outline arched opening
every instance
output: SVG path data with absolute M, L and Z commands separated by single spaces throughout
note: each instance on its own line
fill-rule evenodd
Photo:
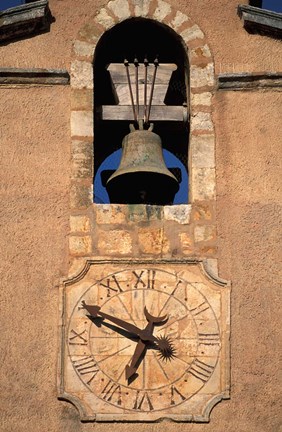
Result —
M 188 203 L 188 197 L 187 165 L 188 157 L 189 123 L 187 114 L 188 96 L 188 63 L 187 54 L 180 38 L 175 32 L 168 27 L 153 20 L 140 18 L 132 18 L 122 22 L 103 34 L 98 43 L 95 51 L 94 66 L 94 166 L 94 202 L 101 203 L 109 202 L 105 188 L 106 181 L 119 163 L 112 156 L 115 151 L 119 158 L 121 153 L 116 151 L 121 148 L 123 138 L 129 133 L 129 125 L 135 122 L 125 116 L 117 121 L 114 115 L 110 118 L 104 115 L 104 107 L 113 107 L 119 104 L 116 90 L 108 68 L 110 64 L 123 64 L 126 58 L 131 65 L 137 58 L 140 65 L 144 65 L 144 58 L 152 65 L 157 56 L 159 64 L 171 64 L 176 65 L 175 69 L 171 74 L 163 100 L 164 116 L 155 117 L 152 121 L 154 125 L 154 132 L 160 136 L 165 154 L 166 163 L 169 169 L 175 176 L 180 184 L 180 193 L 176 194 L 173 204 Z M 182 117 L 176 119 L 170 113 L 176 106 Z M 171 163 L 168 154 L 172 154 Z M 101 169 L 102 165 L 108 169 Z

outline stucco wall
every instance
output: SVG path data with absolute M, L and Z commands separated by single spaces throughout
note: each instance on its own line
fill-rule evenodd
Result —
M 225 0 L 175 1 L 169 2 L 173 7 L 188 15 L 204 31 L 215 58 L 216 72 L 233 72 L 277 70 L 281 69 L 281 57 L 276 55 L 280 45 L 278 40 L 267 38 L 262 38 L 257 35 L 250 35 L 242 29 L 242 23 L 237 15 L 237 4 L 249 4 L 248 0 Z M 39 67 L 69 68 L 70 64 L 71 46 L 82 26 L 88 21 L 90 17 L 94 16 L 99 8 L 104 7 L 107 2 L 87 0 L 82 0 L 78 3 L 74 0 L 63 1 L 59 0 L 49 0 L 50 9 L 56 21 L 51 25 L 51 32 L 34 38 L 13 43 L 0 50 L 0 64 L 4 67 Z M 32 40 L 32 50 L 29 48 Z M 45 51 L 48 44 L 48 52 Z
M 278 401 L 280 390 L 278 375 L 279 329 L 278 311 L 279 301 L 279 256 L 281 240 L 281 179 L 281 134 L 279 128 L 281 114 L 282 94 L 277 92 L 220 92 L 214 97 L 213 116 L 216 134 L 217 214 L 218 249 L 220 276 L 232 280 L 232 313 L 231 366 L 232 377 L 231 400 L 223 402 L 212 411 L 210 424 L 141 424 L 137 426 L 117 424 L 82 424 L 75 408 L 66 402 L 58 401 L 56 384 L 58 339 L 58 278 L 67 274 L 68 258 L 70 160 L 70 93 L 68 87 L 29 88 L 0 88 L 1 112 L 0 146 L 1 160 L 0 182 L 1 198 L 0 222 L 1 311 L 1 403 L 0 432 L 59 431 L 64 430 L 70 432 L 110 431 L 114 427 L 117 432 L 134 428 L 139 431 L 190 432 L 279 432 L 281 421 Z M 237 1 L 217 1 L 211 8 L 211 2 L 207 1 L 173 4 L 179 9 L 191 16 L 203 29 L 213 50 L 217 70 L 224 64 L 244 65 L 244 71 L 279 70 L 279 56 L 275 56 L 279 42 L 268 38 L 247 35 L 236 15 Z M 0 48 L 0 62 L 2 66 L 25 67 L 69 67 L 72 40 L 91 12 L 96 13 L 92 1 L 50 1 L 50 7 L 56 19 L 50 33 Z M 46 44 L 51 55 L 46 55 Z

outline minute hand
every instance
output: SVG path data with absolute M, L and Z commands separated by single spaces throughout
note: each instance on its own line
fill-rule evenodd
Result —
M 100 307 L 96 305 L 88 305 L 84 302 L 82 302 L 84 308 L 88 311 L 91 316 L 95 317 L 99 316 L 112 322 L 122 328 L 140 337 L 141 340 L 150 341 L 154 341 L 157 339 L 152 335 L 148 334 L 146 331 L 139 328 L 138 327 L 123 320 L 110 315 L 101 311 L 100 312 Z

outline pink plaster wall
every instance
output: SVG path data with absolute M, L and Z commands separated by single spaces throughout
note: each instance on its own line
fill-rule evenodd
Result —
M 279 40 L 252 35 L 243 30 L 243 23 L 237 15 L 238 4 L 249 4 L 248 0 L 202 0 L 198 1 L 172 0 L 171 5 L 191 18 L 193 22 L 196 22 L 205 34 L 213 53 L 215 62 L 216 72 L 234 72 L 276 70 L 281 70 L 282 64 L 281 56 L 277 55 L 280 45 Z M 0 63 L 2 67 L 32 67 L 69 68 L 72 43 L 83 25 L 88 21 L 91 16 L 95 16 L 98 9 L 105 6 L 107 2 L 88 0 L 66 0 L 49 0 L 50 9 L 56 20 L 51 27 L 51 33 L 40 35 L 33 38 L 13 43 L 0 50 Z

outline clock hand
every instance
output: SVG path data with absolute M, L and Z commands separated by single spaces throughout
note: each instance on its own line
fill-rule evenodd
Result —
M 137 367 L 138 362 L 139 362 L 143 355 L 146 350 L 146 344 L 141 340 L 139 340 L 137 344 L 133 355 L 129 366 L 128 364 L 125 369 L 125 378 L 128 380 L 135 374 L 137 370 L 139 365 Z
M 142 359 L 143 353 L 145 356 L 146 349 L 147 347 L 144 341 L 152 341 L 152 340 L 156 343 L 159 348 L 160 339 L 153 337 L 154 325 L 162 325 L 167 322 L 168 318 L 167 316 L 157 317 L 150 315 L 145 305 L 144 309 L 144 313 L 148 322 L 146 327 L 142 333 L 142 337 L 139 341 L 135 349 L 130 365 L 127 365 L 125 369 L 125 376 L 128 381 L 136 372 L 138 368 L 139 364 L 138 364 Z
M 132 324 L 120 319 L 100 311 L 101 308 L 97 305 L 87 305 L 84 300 L 83 302 L 82 300 L 82 305 L 89 313 L 89 314 L 95 318 L 99 316 L 112 322 L 122 328 L 134 334 L 144 341 L 149 341 L 153 342 L 157 341 L 157 338 L 153 336 L 145 330 L 143 330 Z

